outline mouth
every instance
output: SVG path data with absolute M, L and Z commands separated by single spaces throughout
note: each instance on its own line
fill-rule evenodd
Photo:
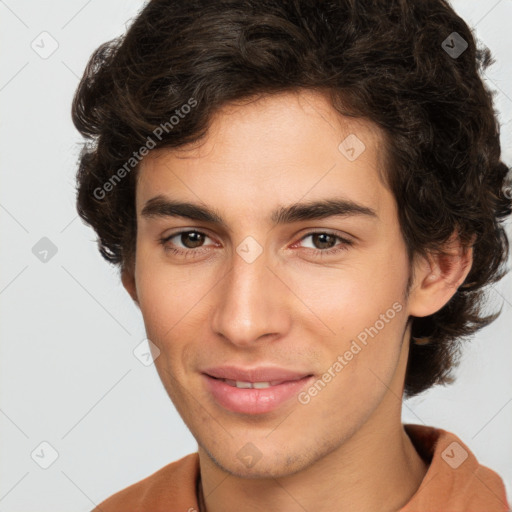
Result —
M 310 377 L 312 375 L 307 375 L 307 376 L 300 378 L 288 380 L 261 381 L 255 382 L 234 380 L 218 378 L 211 376 L 210 377 L 215 379 L 220 380 L 233 387 L 240 389 L 265 389 L 271 387 L 280 385 L 289 382 L 295 382 L 302 379 L 306 377 Z
M 245 376 L 245 380 L 216 376 L 203 371 L 202 375 L 206 390 L 210 397 L 216 405 L 232 412 L 243 414 L 261 414 L 273 411 L 281 407 L 299 394 L 301 390 L 311 383 L 314 378 L 313 374 L 301 375 L 295 374 L 281 375 L 281 377 L 267 380 L 250 379 Z M 227 373 L 232 370 L 223 369 L 219 372 Z M 275 376 L 276 370 L 270 370 Z M 266 371 L 260 370 L 261 373 Z

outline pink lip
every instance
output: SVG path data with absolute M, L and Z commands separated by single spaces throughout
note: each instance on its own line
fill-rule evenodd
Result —
M 266 382 L 277 381 L 281 382 L 297 380 L 312 374 L 304 372 L 298 372 L 281 368 L 269 366 L 265 367 L 261 366 L 259 367 L 246 369 L 233 366 L 222 366 L 204 369 L 202 372 L 212 377 L 231 380 L 249 382 Z
M 313 378 L 312 374 L 307 375 L 278 368 L 262 367 L 249 370 L 244 370 L 233 367 L 206 369 L 203 375 L 207 389 L 219 405 L 230 411 L 247 414 L 260 414 L 272 411 L 280 406 L 291 398 L 296 396 Z M 244 389 L 235 387 L 219 379 L 249 382 L 269 382 L 273 384 L 266 388 L 248 388 Z

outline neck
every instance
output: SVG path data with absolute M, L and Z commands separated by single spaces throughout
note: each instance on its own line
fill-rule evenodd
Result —
M 217 466 L 200 447 L 199 452 L 204 498 L 203 512 L 239 512 L 240 502 L 244 504 L 244 511 L 275 510 L 290 512 L 309 510 L 357 510 L 361 512 L 396 512 L 406 504 L 419 487 L 428 468 L 416 451 L 400 421 L 390 416 L 386 422 L 374 414 L 347 442 L 302 471 L 280 478 L 257 479 L 241 478 L 227 473 Z M 397 401 L 396 395 L 385 398 Z

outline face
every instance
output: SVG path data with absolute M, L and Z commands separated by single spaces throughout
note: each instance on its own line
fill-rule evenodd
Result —
M 225 471 L 244 476 L 281 476 L 298 471 L 341 446 L 380 410 L 387 388 L 395 386 L 408 312 L 405 296 L 409 272 L 406 248 L 400 231 L 395 200 L 380 178 L 383 162 L 382 134 L 367 121 L 342 118 L 320 93 L 292 91 L 226 107 L 214 119 L 203 143 L 176 150 L 161 150 L 150 154 L 141 165 L 136 194 L 137 230 L 134 292 L 145 322 L 147 336 L 161 351 L 154 362 L 167 392 L 202 449 Z

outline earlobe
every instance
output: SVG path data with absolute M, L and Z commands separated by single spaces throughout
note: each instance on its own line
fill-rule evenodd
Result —
M 438 311 L 447 304 L 466 278 L 471 268 L 473 253 L 472 246 L 463 247 L 458 239 L 453 236 L 446 245 L 442 253 L 431 254 L 426 258 L 420 258 L 415 266 L 414 279 L 409 296 L 409 314 L 416 317 L 425 317 Z

